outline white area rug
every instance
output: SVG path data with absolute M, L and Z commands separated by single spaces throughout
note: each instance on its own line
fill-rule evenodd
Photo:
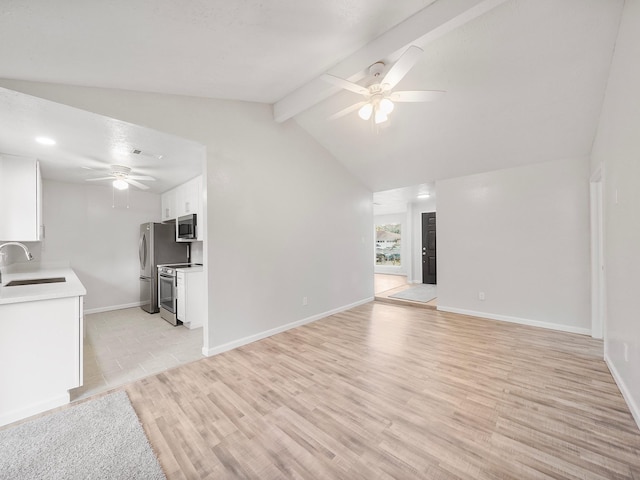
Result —
M 24 480 L 65 479 L 91 480 L 96 479 L 138 479 L 153 480 L 166 478 L 148 441 L 143 429 L 126 393 L 121 391 L 0 431 L 0 479 Z
M 394 298 L 426 303 L 437 297 L 437 286 L 429 284 L 418 284 L 395 294 L 389 295 L 389 298 Z

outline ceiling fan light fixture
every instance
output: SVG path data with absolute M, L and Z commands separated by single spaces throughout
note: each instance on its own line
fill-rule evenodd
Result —
M 380 124 L 388 120 L 388 118 L 387 114 L 383 111 L 379 109 L 377 109 L 375 113 L 375 124 Z
M 40 144 L 48 146 L 52 146 L 56 144 L 55 140 L 49 137 L 40 136 L 35 138 L 35 141 Z
M 386 115 L 390 114 L 394 109 L 394 104 L 391 100 L 387 98 L 383 98 L 380 102 L 379 107 L 382 112 Z
M 370 119 L 373 112 L 373 106 L 371 103 L 367 103 L 361 107 L 358 112 L 359 117 L 364 120 L 368 120 Z
M 113 187 L 119 190 L 124 190 L 128 189 L 128 183 L 122 179 L 117 179 L 113 181 Z

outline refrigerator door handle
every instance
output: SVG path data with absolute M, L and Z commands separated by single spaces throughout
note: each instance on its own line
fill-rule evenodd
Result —
M 139 257 L 140 261 L 141 269 L 145 269 L 146 267 L 147 254 L 146 250 L 146 234 L 144 234 L 140 237 L 139 244 Z

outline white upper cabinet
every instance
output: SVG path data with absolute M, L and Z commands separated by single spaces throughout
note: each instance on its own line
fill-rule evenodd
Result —
M 41 208 L 42 204 L 42 189 L 40 168 L 37 159 L 7 155 L 0 155 L 0 241 L 40 241 L 42 228 Z
M 162 208 L 161 219 L 163 222 L 177 218 L 176 211 L 176 189 L 172 189 L 161 196 L 161 202 Z
M 164 193 L 161 198 L 162 209 L 161 218 L 163 222 L 176 219 L 181 216 L 193 214 L 197 214 L 197 240 L 203 240 L 202 232 L 203 192 L 202 184 L 203 180 L 203 176 L 199 176 L 175 188 Z
M 202 199 L 201 192 L 202 176 L 199 176 L 177 187 L 176 196 L 176 209 L 177 217 L 192 214 L 200 214 L 201 212 Z

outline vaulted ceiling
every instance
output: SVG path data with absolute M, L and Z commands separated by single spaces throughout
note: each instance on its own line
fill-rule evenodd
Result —
M 226 1 L 190 0 L 182 3 L 165 0 L 90 2 L 9 0 L 0 3 L 0 78 L 6 78 L 273 103 L 277 122 L 292 118 L 374 191 L 418 184 L 450 177 L 537 162 L 589 155 L 600 111 L 624 0 L 422 0 L 336 0 Z M 424 51 L 416 65 L 397 86 L 402 90 L 438 89 L 448 91 L 444 98 L 434 103 L 399 104 L 384 128 L 376 129 L 353 113 L 332 122 L 327 117 L 360 99 L 357 95 L 328 85 L 319 78 L 325 71 L 367 85 L 367 66 L 381 60 L 390 66 L 408 45 L 419 45 Z

